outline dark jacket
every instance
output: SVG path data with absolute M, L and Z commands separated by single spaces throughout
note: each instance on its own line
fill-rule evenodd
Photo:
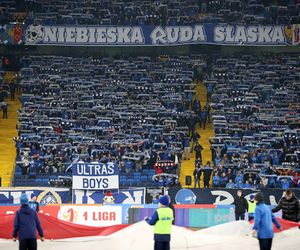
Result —
M 300 204 L 298 199 L 296 199 L 298 198 L 294 196 L 289 200 L 288 200 L 284 197 L 282 198 L 276 208 L 275 208 L 271 211 L 274 213 L 280 210 L 282 210 L 282 218 L 286 220 L 298 222 L 300 219 Z
M 201 156 L 201 152 L 203 149 L 203 148 L 200 144 L 196 144 L 194 148 L 194 150 L 196 154 L 196 159 L 199 158 L 203 158 Z
M 212 172 L 213 172 L 213 169 L 212 168 L 207 166 L 208 165 L 205 165 L 202 171 L 203 171 L 204 175 L 204 179 L 209 180 L 210 180 Z
M 21 206 L 20 210 L 18 210 L 15 216 L 14 224 L 13 237 L 16 238 L 19 234 L 19 240 L 28 239 L 36 239 L 36 229 L 41 237 L 43 237 L 43 230 L 42 230 L 38 216 L 36 212 L 27 205 L 29 204 L 25 204 Z
M 234 202 L 235 208 L 235 213 L 240 214 L 244 214 L 248 209 L 248 203 L 246 199 L 245 200 L 244 196 L 239 197 L 235 198 Z
M 200 179 L 198 180 L 200 180 L 202 174 L 202 170 L 200 169 L 195 168 L 194 172 L 193 170 L 193 175 L 196 180 Z

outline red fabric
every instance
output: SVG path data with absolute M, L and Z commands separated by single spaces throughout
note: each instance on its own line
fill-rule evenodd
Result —
M 48 216 L 43 214 L 39 214 L 39 218 L 44 231 L 44 235 L 46 239 L 59 239 L 79 237 L 96 236 L 106 236 L 125 228 L 129 226 L 128 224 L 121 225 L 117 225 L 106 227 L 92 227 L 80 225 L 75 224 L 62 221 L 51 216 Z M 8 239 L 12 238 L 14 215 L 0 215 L 0 238 Z
M 278 221 L 282 228 L 282 231 L 287 230 L 291 228 L 300 226 L 300 223 L 290 221 L 279 218 L 277 218 Z M 273 222 L 273 226 L 274 232 L 280 232 L 276 227 Z M 253 224 L 254 222 L 253 220 L 249 223 Z
M 290 221 L 279 218 L 277 218 L 278 221 L 282 228 L 282 230 L 287 230 L 291 228 L 300 226 L 300 223 Z M 273 227 L 275 232 L 279 232 L 279 231 L 273 223 Z

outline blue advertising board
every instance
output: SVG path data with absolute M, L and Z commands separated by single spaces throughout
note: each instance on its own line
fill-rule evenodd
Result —
M 238 189 L 214 188 L 199 188 L 183 189 L 172 187 L 168 191 L 172 201 L 175 204 L 204 204 L 227 205 L 232 205 L 237 194 Z M 284 194 L 285 190 L 281 189 L 264 189 L 260 191 L 262 191 L 264 195 L 265 199 L 265 203 L 268 205 L 276 205 Z M 245 198 L 249 200 L 250 196 L 257 194 L 258 190 L 247 189 L 243 189 L 243 194 Z M 298 198 L 300 195 L 300 190 L 296 188 L 292 190 Z
M 70 191 L 68 188 L 49 188 L 27 187 L 21 187 L 19 188 L 0 188 L 0 204 L 20 204 L 20 197 L 22 193 L 25 193 L 30 198 L 31 194 L 35 194 L 37 197 L 37 201 L 41 204 L 39 205 L 57 204 L 68 203 L 68 199 Z

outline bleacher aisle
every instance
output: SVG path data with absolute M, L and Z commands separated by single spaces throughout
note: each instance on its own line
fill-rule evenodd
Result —
M 2 180 L 2 186 L 6 187 L 11 185 L 11 178 L 13 173 L 16 155 L 16 149 L 15 144 L 12 139 L 17 136 L 16 123 L 17 125 L 18 116 L 17 109 L 21 108 L 21 104 L 19 100 L 17 95 L 14 101 L 10 101 L 10 97 L 6 99 L 8 106 L 8 119 L 2 119 L 2 108 L 0 114 L 0 176 Z M 12 79 L 13 72 L 6 72 L 5 78 L 8 80 Z
M 202 152 L 203 164 L 204 164 L 208 161 L 212 162 L 211 161 L 211 152 L 210 148 L 209 137 L 213 137 L 214 135 L 214 131 L 212 125 L 207 122 L 205 131 L 204 129 L 200 129 L 198 124 L 197 130 L 198 132 L 201 136 L 200 140 L 199 140 L 204 149 Z M 195 154 L 193 150 L 191 148 L 191 156 L 190 160 L 183 160 L 181 165 L 180 178 L 180 182 L 184 188 L 185 186 L 185 180 L 186 176 L 192 176 L 192 185 L 189 187 L 194 187 L 194 182 L 193 173 L 195 166 Z M 207 90 L 204 84 L 203 85 L 202 83 L 197 85 L 196 90 L 197 91 L 197 95 L 201 103 L 201 107 L 204 107 L 206 103 L 206 98 Z M 201 187 L 205 186 L 204 185 L 203 180 L 203 174 L 201 177 Z

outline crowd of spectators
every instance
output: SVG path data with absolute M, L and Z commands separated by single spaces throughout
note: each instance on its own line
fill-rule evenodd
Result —
M 215 23 L 219 23 L 242 24 L 246 25 L 257 24 L 265 25 L 272 24 L 270 25 L 279 24 L 287 25 L 290 24 L 298 24 L 300 20 L 299 16 L 300 6 L 300 0 L 211 0 L 199 0 L 199 5 L 200 13 L 204 13 L 201 18 L 200 22 Z
M 299 24 L 300 20 L 299 16 L 300 4 L 299 0 L 196 0 L 154 0 L 143 1 L 133 0 L 129 1 L 117 0 L 78 0 L 74 1 L 56 0 L 5 0 L 0 2 L 0 22 L 4 24 L 13 21 L 33 23 L 45 25 L 81 25 L 179 25 L 199 23 L 218 23 L 241 24 L 260 24 L 264 25 L 273 24 Z
M 152 175 L 161 173 L 178 174 L 184 144 L 189 145 L 190 139 L 187 135 L 189 120 L 197 116 L 191 109 L 195 85 L 193 81 L 195 73 L 195 64 L 199 68 L 199 62 L 206 60 L 200 55 L 188 57 L 160 57 L 156 58 L 142 57 L 123 59 L 101 58 L 101 59 L 52 56 L 31 56 L 22 59 L 22 79 L 20 85 L 22 92 L 21 101 L 23 106 L 19 111 L 19 120 L 18 125 L 19 137 L 15 138 L 17 150 L 17 164 L 14 184 L 22 186 L 27 185 L 48 185 L 48 180 L 56 176 L 71 174 L 72 166 L 79 160 L 86 162 L 104 162 L 112 161 L 119 165 L 121 185 L 153 185 Z
M 211 73 L 205 83 L 214 85 L 211 99 L 211 107 L 213 111 L 211 117 L 216 137 L 210 138 L 211 148 L 214 166 L 212 181 L 212 187 L 243 188 L 281 188 L 300 187 L 300 91 L 299 78 L 300 80 L 299 54 L 294 54 L 287 55 L 264 55 L 258 56 L 245 55 L 233 57 L 220 57 L 212 59 Z

